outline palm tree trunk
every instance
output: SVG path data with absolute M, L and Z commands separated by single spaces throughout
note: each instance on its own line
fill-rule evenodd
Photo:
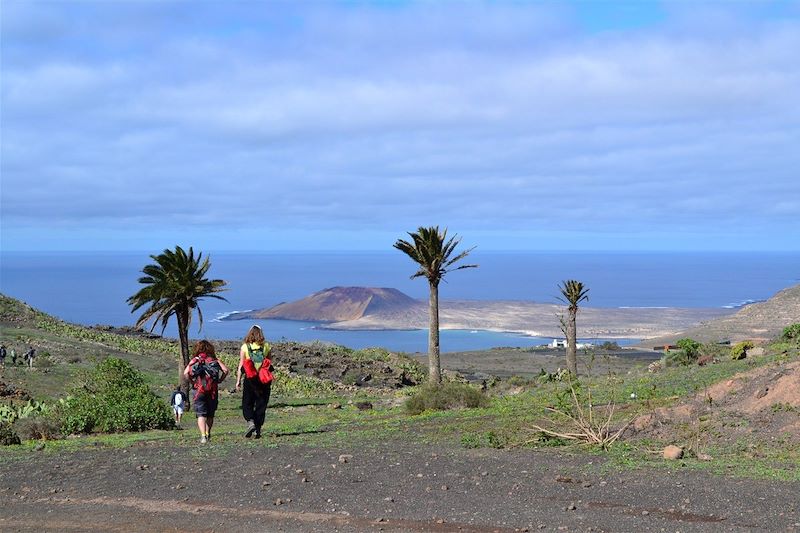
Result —
M 189 352 L 188 325 L 189 309 L 176 312 L 179 339 L 181 351 L 181 358 L 178 371 L 180 387 L 183 392 L 186 399 L 188 410 L 190 393 L 189 395 L 190 386 L 189 381 L 184 377 L 183 372 L 190 360 Z
M 440 346 L 439 317 L 438 290 L 438 285 L 430 282 L 429 313 L 429 340 L 428 344 L 429 360 L 429 381 L 432 383 L 441 383 Z
M 567 339 L 566 358 L 567 368 L 573 375 L 577 376 L 577 361 L 576 322 L 577 310 L 569 309 L 569 316 L 566 333 Z

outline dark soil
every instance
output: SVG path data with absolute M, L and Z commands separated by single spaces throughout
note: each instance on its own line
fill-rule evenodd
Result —
M 201 448 L 185 444 L 149 442 L 123 449 L 98 449 L 51 456 L 46 449 L 19 459 L 0 461 L 0 531 L 477 531 L 737 531 L 741 530 L 800 531 L 800 484 L 722 478 L 680 469 L 628 471 L 607 473 L 600 457 L 528 450 L 469 450 L 397 443 L 376 443 L 368 449 L 296 447 L 279 443 L 279 436 L 243 446 L 211 444 Z

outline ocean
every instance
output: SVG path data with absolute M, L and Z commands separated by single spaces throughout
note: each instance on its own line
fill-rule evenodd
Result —
M 664 253 L 530 252 L 475 252 L 468 262 L 479 264 L 479 268 L 451 272 L 440 287 L 440 299 L 523 300 L 557 303 L 559 281 L 576 278 L 590 288 L 588 305 L 599 307 L 735 307 L 769 298 L 777 291 L 800 282 L 800 253 Z M 399 251 L 382 252 L 258 253 L 211 252 L 210 277 L 228 281 L 227 302 L 210 299 L 200 302 L 205 320 L 202 332 L 194 320 L 190 332 L 191 338 L 240 339 L 251 323 L 218 319 L 232 312 L 267 307 L 334 286 L 360 286 L 393 287 L 417 299 L 427 299 L 427 281 L 419 278 L 411 280 L 415 265 Z M 142 267 L 151 261 L 148 252 L 3 252 L 0 256 L 0 291 L 67 321 L 87 325 L 105 324 L 117 326 L 133 325 L 135 318 L 125 300 L 137 290 Z M 354 348 L 381 346 L 395 351 L 424 352 L 427 348 L 427 331 L 336 331 L 315 329 L 316 323 L 273 320 L 260 322 L 270 340 L 327 341 Z M 442 352 L 509 346 L 533 346 L 551 341 L 546 339 L 503 333 L 479 331 L 442 331 Z M 176 336 L 173 323 L 164 334 Z

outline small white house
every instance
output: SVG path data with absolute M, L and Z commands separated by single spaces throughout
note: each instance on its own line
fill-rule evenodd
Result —
M 567 348 L 567 343 L 566 339 L 553 339 L 549 346 L 553 348 Z M 580 350 L 581 349 L 589 349 L 595 346 L 591 343 L 576 343 L 576 349 Z

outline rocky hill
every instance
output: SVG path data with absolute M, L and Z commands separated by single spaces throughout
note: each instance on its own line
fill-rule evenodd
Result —
M 297 301 L 282 303 L 270 308 L 232 315 L 227 319 L 277 319 L 328 322 L 343 322 L 356 320 L 366 316 L 378 315 L 386 318 L 399 316 L 419 310 L 425 312 L 425 304 L 406 295 L 397 289 L 389 288 L 347 287 L 333 287 L 319 291 Z

